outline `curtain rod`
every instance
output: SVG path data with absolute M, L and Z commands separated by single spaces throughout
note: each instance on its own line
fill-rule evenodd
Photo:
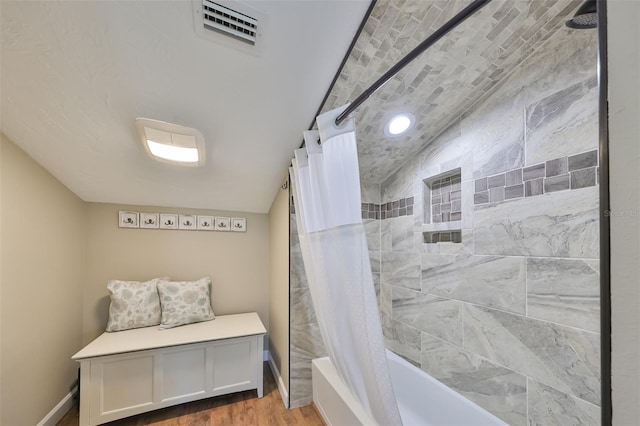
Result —
M 377 80 L 351 103 L 348 108 L 339 115 L 334 122 L 338 126 L 353 112 L 362 104 L 377 90 L 396 75 L 399 71 L 405 67 L 449 32 L 481 8 L 492 0 L 475 0 L 457 14 L 417 46 Z
M 324 106 L 348 59 L 360 35 L 364 29 L 364 27 L 378 0 L 371 0 L 371 1 L 347 50 L 334 77 L 329 86 L 321 103 L 308 128 L 309 131 L 313 129 L 317 118 L 321 113 Z M 303 148 L 305 145 L 304 138 L 298 148 Z

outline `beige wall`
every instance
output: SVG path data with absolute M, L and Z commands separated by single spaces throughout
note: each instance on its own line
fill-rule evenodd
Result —
M 0 249 L 0 425 L 37 424 L 70 391 L 76 380 L 77 366 L 69 357 L 102 332 L 106 325 L 109 301 L 105 283 L 112 278 L 141 280 L 159 276 L 188 280 L 208 275 L 213 278 L 212 305 L 217 315 L 256 311 L 269 329 L 269 217 L 265 214 L 85 203 L 3 136 L 1 149 L 0 198 L 0 227 L 2 234 Z M 117 226 L 118 210 L 214 215 L 247 218 L 247 233 L 122 229 Z
M 270 354 L 280 373 L 285 389 L 289 392 L 289 189 L 279 189 L 269 212 L 270 246 L 270 275 L 269 296 L 270 306 L 269 311 L 270 331 L 269 340 Z
M 2 268 L 1 266 L 2 252 L 2 209 L 2 179 L 1 166 L 0 169 L 0 425 L 2 422 L 2 407 L 3 403 L 2 394 L 3 396 L 2 389 L 2 338 L 2 276 L 1 272 Z M 2 140 L 0 140 L 0 167 L 2 163 Z M 4 135 L 0 134 L 0 138 L 4 139 Z
M 640 418 L 640 196 L 640 123 L 638 119 L 640 115 L 640 32 L 638 25 L 640 18 L 640 2 L 623 0 L 608 1 L 609 104 L 610 156 L 610 201 L 612 213 L 611 226 L 612 366 L 612 386 L 613 424 L 621 426 L 636 425 Z
M 154 277 L 167 276 L 175 280 L 190 280 L 208 276 L 212 277 L 212 306 L 216 315 L 257 311 L 265 327 L 269 328 L 269 239 L 268 215 L 234 212 L 134 206 L 94 203 L 88 203 L 88 250 L 87 277 L 84 293 L 83 343 L 87 343 L 104 331 L 107 322 L 109 301 L 106 285 L 109 279 L 136 280 L 146 280 Z M 247 217 L 247 233 L 118 228 L 118 210 L 167 213 L 200 214 L 234 217 Z
M 1 143 L 1 225 L 2 230 L 0 272 L 2 282 L 1 317 L 1 358 L 2 416 L 0 423 L 4 425 L 33 425 L 40 421 L 70 390 L 76 379 L 78 365 L 69 358 L 81 347 L 82 315 L 82 287 L 85 281 L 86 241 L 85 204 L 76 196 L 11 142 L 3 136 Z

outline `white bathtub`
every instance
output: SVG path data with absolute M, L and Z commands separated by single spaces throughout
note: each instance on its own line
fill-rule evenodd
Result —
M 493 415 L 395 354 L 387 350 L 387 355 L 392 382 L 404 426 L 474 426 L 505 425 L 507 424 Z M 340 378 L 328 357 L 315 359 L 312 362 L 313 401 L 327 424 L 331 426 L 372 425 L 377 424 L 360 405 Z

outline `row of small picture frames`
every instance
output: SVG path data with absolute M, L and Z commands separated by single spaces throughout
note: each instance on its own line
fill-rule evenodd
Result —
M 160 229 L 181 230 L 225 231 L 242 232 L 246 232 L 246 218 L 214 217 L 215 216 L 197 215 L 169 214 L 161 213 L 145 213 L 125 211 L 119 211 L 119 227 L 124 228 Z

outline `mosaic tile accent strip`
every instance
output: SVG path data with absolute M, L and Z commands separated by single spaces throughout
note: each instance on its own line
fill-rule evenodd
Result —
M 460 229 L 455 231 L 426 232 L 424 234 L 424 243 L 430 244 L 442 242 L 462 243 L 462 233 Z
M 361 203 L 362 220 L 372 219 L 376 220 L 389 219 L 394 217 L 409 216 L 413 215 L 414 205 L 414 197 L 407 197 L 383 204 L 369 203 Z M 295 207 L 292 196 L 289 208 L 291 214 L 295 214 Z
M 546 193 L 590 187 L 599 184 L 597 180 L 598 164 L 598 150 L 555 159 L 542 163 L 513 170 L 495 175 L 480 178 L 475 180 L 474 204 L 496 203 L 512 199 L 541 195 Z
M 409 216 L 413 215 L 414 205 L 414 196 L 406 198 L 403 198 L 383 204 L 367 203 L 361 203 L 362 211 L 362 219 L 372 219 L 381 220 L 404 216 Z
M 461 220 L 461 175 L 457 174 L 432 181 L 429 185 L 431 189 L 431 219 L 433 223 Z

